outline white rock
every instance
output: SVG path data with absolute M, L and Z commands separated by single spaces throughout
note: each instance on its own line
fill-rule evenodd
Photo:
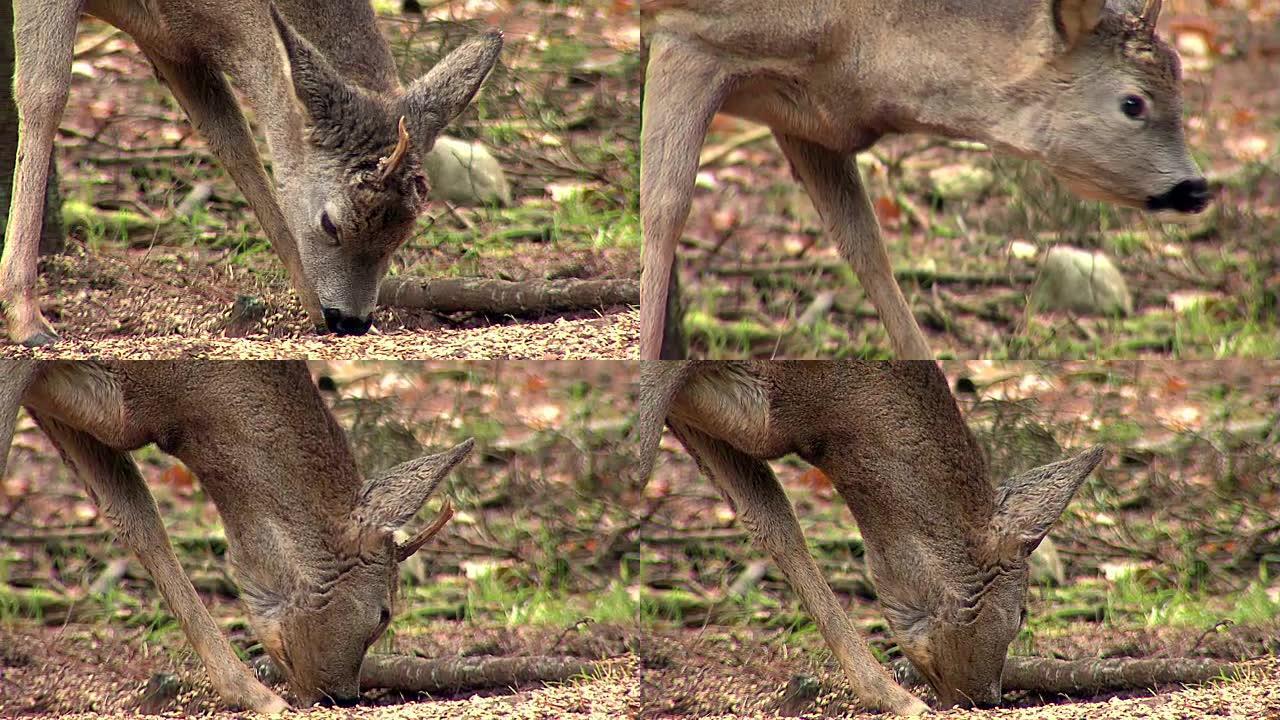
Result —
M 972 200 L 978 198 L 994 184 L 994 175 L 985 168 L 964 164 L 952 164 L 934 168 L 927 173 L 934 193 L 944 201 Z
M 1053 248 L 1046 254 L 1039 278 L 1032 295 L 1032 302 L 1037 308 L 1045 310 L 1061 310 L 1094 315 L 1123 315 L 1131 313 L 1133 308 L 1132 296 L 1121 273 L 1106 255 L 1061 245 Z
M 444 136 L 437 139 L 432 151 L 424 158 L 424 167 L 431 184 L 431 197 L 459 205 L 472 206 L 491 204 L 508 205 L 511 201 L 511 191 L 504 172 L 496 158 L 482 145 Z
M 1009 251 L 1011 255 L 1016 258 L 1022 260 L 1033 260 L 1038 254 L 1038 247 L 1032 243 L 1020 240 L 1016 240 L 1010 243 Z
M 1219 297 L 1215 294 L 1199 291 L 1189 290 L 1173 292 L 1169 296 L 1169 302 L 1176 314 L 1181 315 L 1190 310 L 1204 307 L 1208 302 Z

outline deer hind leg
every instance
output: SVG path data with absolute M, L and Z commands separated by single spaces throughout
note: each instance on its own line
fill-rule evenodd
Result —
M 227 81 L 220 71 L 204 63 L 177 63 L 169 61 L 155 53 L 147 53 L 192 123 L 248 201 L 273 247 L 285 266 L 289 279 L 311 321 L 319 330 L 325 327 L 319 299 L 303 271 L 297 243 L 285 220 L 278 198 L 264 168 L 249 126 Z
M 730 88 L 731 79 L 717 61 L 671 38 L 659 35 L 651 44 L 646 72 L 644 104 L 642 110 L 640 189 L 642 235 L 641 320 L 641 359 L 651 360 L 683 354 L 677 327 L 666 328 L 680 320 L 667 311 L 673 307 L 671 276 L 675 271 L 675 250 L 690 208 L 700 151 L 711 121 Z
M 41 314 L 35 295 L 38 253 L 44 215 L 46 192 L 54 139 L 69 93 L 74 37 L 83 3 L 78 0 L 51 2 L 23 0 L 15 4 L 13 36 L 16 54 L 14 89 L 19 118 L 19 141 L 3 255 L 0 259 L 0 303 L 4 304 L 9 339 L 30 347 L 51 344 L 57 339 L 57 334 Z
M 857 632 L 809 552 L 792 506 L 767 463 L 745 454 L 725 442 L 679 422 L 672 422 L 671 428 L 697 462 L 701 469 L 721 490 L 756 543 L 770 554 L 816 624 L 860 700 L 870 708 L 906 715 L 928 712 L 927 706 L 896 683 L 875 658 Z
M 233 705 L 264 713 L 279 712 L 289 707 L 282 699 L 259 682 L 238 658 L 200 600 L 172 548 L 153 497 L 129 454 L 112 449 L 90 435 L 36 411 L 33 416 L 86 487 L 99 508 L 116 529 L 119 537 L 136 555 L 144 566 L 206 668 L 213 686 L 223 700 Z
M 775 133 L 776 139 L 823 219 L 830 234 L 836 238 L 842 256 L 851 264 L 883 323 L 898 359 L 932 360 L 933 356 L 893 274 L 877 220 L 853 156 L 837 152 L 793 136 Z

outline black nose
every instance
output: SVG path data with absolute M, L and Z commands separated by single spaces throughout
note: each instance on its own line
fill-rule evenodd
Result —
M 1170 209 L 1185 213 L 1198 213 L 1206 208 L 1211 198 L 1208 182 L 1203 178 L 1197 178 L 1193 180 L 1184 180 L 1178 183 L 1171 189 L 1162 195 L 1149 197 L 1147 201 L 1147 208 L 1152 211 Z
M 330 331 L 340 335 L 362 335 L 368 332 L 372 324 L 372 314 L 362 318 L 347 315 L 335 308 L 323 308 L 323 315 L 327 326 Z

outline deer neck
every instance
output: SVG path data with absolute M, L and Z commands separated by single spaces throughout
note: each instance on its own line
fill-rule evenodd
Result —
M 276 0 L 276 5 L 293 28 L 324 54 L 337 72 L 351 82 L 373 92 L 383 94 L 396 92 L 401 88 L 393 57 L 389 46 L 378 28 L 372 5 L 366 0 Z
M 296 95 L 290 74 L 289 65 L 282 46 L 278 42 L 273 52 L 266 52 L 249 61 L 246 67 L 236 68 L 232 73 L 238 88 L 243 92 L 254 111 L 259 125 L 266 138 L 270 153 L 273 175 L 277 189 L 289 186 L 290 180 L 301 172 L 305 150 L 305 136 L 306 116 L 304 107 Z

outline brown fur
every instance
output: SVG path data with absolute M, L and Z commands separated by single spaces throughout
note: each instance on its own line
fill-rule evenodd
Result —
M 813 619 L 858 696 L 868 707 L 904 714 L 922 713 L 928 708 L 892 681 L 858 636 L 809 553 L 791 505 L 766 462 L 793 452 L 825 472 L 852 512 L 861 533 L 882 609 L 903 652 L 930 682 L 943 705 L 996 703 L 1000 697 L 1000 679 L 1007 647 L 1019 628 L 1027 575 L 1026 560 L 1103 454 L 1098 448 L 1010 479 L 993 490 L 981 451 L 965 425 L 942 374 L 933 362 L 871 363 L 828 361 L 824 362 L 756 362 L 644 363 L 636 435 L 642 474 L 650 472 L 664 421 L 734 508 L 756 543 L 770 554 Z
M 1168 194 L 1181 182 L 1202 180 L 1186 149 L 1181 126 L 1180 73 L 1175 52 L 1153 33 L 1157 6 L 1146 10 L 1129 0 L 1105 4 L 1094 0 L 821 0 L 686 0 L 641 3 L 642 34 L 649 46 L 642 135 L 641 200 L 642 229 L 641 358 L 657 359 L 662 351 L 675 247 L 688 213 L 699 152 L 712 116 L 723 111 L 768 125 L 847 261 L 852 265 L 882 321 L 898 358 L 925 359 L 933 357 L 894 278 L 875 216 L 852 157 L 888 134 L 916 132 L 983 141 L 999 152 L 1041 160 L 1079 194 L 1140 207 Z M 1151 112 L 1139 121 L 1121 113 L 1121 101 L 1129 94 L 1146 98 Z
M 216 506 L 226 529 L 230 563 L 252 627 L 276 663 L 283 668 L 300 703 L 355 698 L 363 654 L 384 630 L 394 601 L 400 555 L 391 533 L 410 521 L 448 472 L 471 452 L 471 440 L 443 453 L 413 460 L 368 480 L 362 479 L 343 431 L 332 418 L 303 363 L 176 362 L 0 363 L 0 478 L 18 405 L 24 405 L 70 465 L 125 544 L 139 556 L 208 671 L 213 686 L 228 704 L 267 713 L 288 707 L 241 664 L 196 595 L 172 551 L 155 504 L 128 452 L 152 443 L 186 463 Z

